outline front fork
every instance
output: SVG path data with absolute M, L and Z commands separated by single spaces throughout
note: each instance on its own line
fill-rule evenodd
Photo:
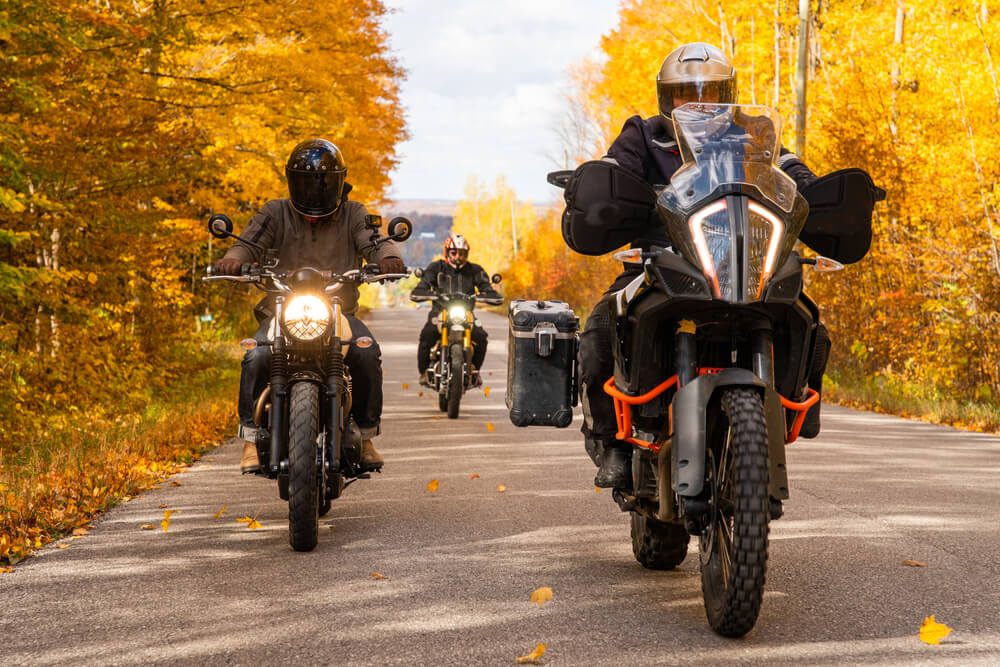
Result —
M 278 330 L 282 314 L 284 298 L 280 295 L 276 298 L 275 315 L 275 334 L 273 338 L 271 353 L 271 433 L 269 467 L 272 478 L 278 476 L 281 462 L 287 458 L 287 439 L 288 435 L 287 418 L 287 385 L 289 373 L 289 365 L 283 337 Z
M 338 472 L 340 468 L 343 431 L 344 387 L 344 363 L 341 340 L 343 332 L 341 330 L 341 306 L 339 299 L 335 297 L 332 303 L 334 327 L 334 335 L 327 357 L 325 370 L 326 402 L 323 407 L 325 412 L 327 429 L 327 442 L 329 454 L 328 464 L 331 472 Z

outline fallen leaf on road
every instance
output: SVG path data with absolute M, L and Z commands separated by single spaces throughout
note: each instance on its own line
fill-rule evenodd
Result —
M 489 386 L 485 386 L 483 392 L 484 390 L 484 396 L 487 397 L 488 397 L 490 392 L 490 388 Z
M 34 545 L 35 548 L 39 548 L 43 545 L 42 544 L 40 537 L 36 537 L 36 539 Z
M 423 396 L 423 392 L 421 391 L 419 392 L 418 393 L 418 397 L 422 397 Z
M 440 416 L 435 416 L 434 415 L 433 420 L 439 420 L 440 418 Z
M 927 563 L 909 559 L 904 559 L 902 562 L 903 565 L 914 567 L 926 567 Z
M 70 546 L 67 544 L 59 544 L 58 543 L 57 548 L 62 549 L 68 548 Z M 938 643 L 940 642 L 936 642 L 934 643 Z
M 491 371 L 487 374 L 490 376 L 494 375 L 493 374 L 493 372 Z
M 82 539 L 82 536 L 76 535 L 78 536 L 71 536 L 70 539 L 73 540 L 77 540 Z
M 162 526 L 163 532 L 167 532 L 170 524 L 170 516 L 175 512 L 172 510 L 165 510 L 164 514 L 164 518 L 160 525 Z
M 403 383 L 401 388 L 405 390 L 408 389 L 408 385 L 407 383 Z
M 487 422 L 487 428 L 488 432 L 494 432 L 495 430 L 494 426 L 491 422 Z
M 596 493 L 600 493 L 601 492 L 601 488 L 599 487 L 595 487 L 595 491 Z
M 173 481 L 169 484 L 172 486 L 176 487 L 183 486 L 183 483 L 178 481 Z
M 159 485 L 154 485 L 149 488 L 154 489 L 160 489 L 163 487 Z
M 255 520 L 257 519 L 247 516 L 239 518 L 235 521 L 242 523 L 246 523 L 248 528 L 252 530 L 255 530 L 261 527 L 260 523 Z
M 530 653 L 528 655 L 517 658 L 518 663 L 540 664 L 538 662 L 544 653 L 546 648 L 546 644 L 538 644 L 534 650 Z
M 87 527 L 79 527 L 72 530 L 72 535 L 77 536 L 82 536 L 88 534 L 89 530 Z
M 9 567 L 6 567 L 0 568 L 0 574 L 7 573 L 11 573 L 12 571 L 12 567 L 7 566 Z
M 223 513 L 227 508 L 229 506 L 225 505 L 220 509 L 220 510 L 213 515 L 213 518 L 217 518 L 221 517 Z
M 155 530 L 156 526 L 152 524 L 142 524 L 141 527 L 142 530 Z
M 551 587 L 541 587 L 532 592 L 530 601 L 536 603 L 539 607 L 543 606 L 545 602 L 552 599 L 553 595 Z
M 931 615 L 924 620 L 920 630 L 920 640 L 928 644 L 940 645 L 942 639 L 952 632 L 953 629 L 945 625 L 935 621 L 935 616 Z
M 167 504 L 161 504 L 158 506 L 160 509 L 164 509 L 168 508 L 168 506 Z
M 438 489 L 439 485 L 439 479 L 435 479 L 430 482 L 426 488 L 429 491 L 434 492 Z
M 381 574 L 377 572 L 372 572 L 371 576 L 373 580 L 387 579 L 388 577 L 385 575 Z
M 501 484 L 497 486 L 497 491 L 501 493 L 505 492 L 507 488 L 506 486 Z
M 474 473 L 470 475 L 470 480 L 476 479 L 480 478 L 480 475 L 478 473 Z

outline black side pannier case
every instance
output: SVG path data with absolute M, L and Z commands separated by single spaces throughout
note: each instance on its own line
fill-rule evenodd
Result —
M 578 319 L 566 303 L 558 301 L 515 300 L 510 304 L 506 401 L 511 422 L 518 427 L 532 425 L 566 427 L 572 422 L 573 410 L 577 403 L 576 377 L 576 357 L 578 342 Z

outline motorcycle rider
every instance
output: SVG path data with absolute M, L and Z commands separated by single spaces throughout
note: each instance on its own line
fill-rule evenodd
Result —
M 671 52 L 663 61 L 656 80 L 659 114 L 645 119 L 637 115 L 628 119 L 603 158 L 636 173 L 658 190 L 669 184 L 671 176 L 683 163 L 674 134 L 671 111 L 689 102 L 735 104 L 737 100 L 737 75 L 729 59 L 720 49 L 705 43 L 697 42 L 684 45 Z M 614 371 L 607 304 L 602 298 L 593 309 L 581 334 L 578 359 L 584 421 L 582 429 L 589 453 L 600 465 L 594 481 L 597 487 L 628 487 L 631 483 L 631 444 L 615 438 L 618 428 L 612 400 L 603 390 L 603 385 Z M 795 154 L 782 147 L 777 162 L 778 166 L 795 181 L 800 191 L 818 178 Z M 815 361 L 809 375 L 809 386 L 819 391 L 829 349 L 829 338 L 825 328 L 819 325 Z M 671 242 L 664 228 L 651 229 L 632 242 L 632 248 L 671 247 Z M 643 271 L 638 265 L 626 264 L 624 270 L 604 294 L 620 290 Z M 815 437 L 819 430 L 819 403 L 809 411 L 800 434 L 804 437 Z
M 450 286 L 451 292 L 471 294 L 487 297 L 486 302 L 496 306 L 502 302 L 502 297 L 493 287 L 485 270 L 480 265 L 468 262 L 470 247 L 466 239 L 461 235 L 452 233 L 444 242 L 442 259 L 434 261 L 424 269 L 420 282 L 412 291 L 410 297 L 412 301 L 422 301 L 437 294 L 440 275 L 449 277 L 445 284 Z M 427 385 L 426 371 L 430 364 L 430 351 L 441 335 L 435 320 L 443 309 L 438 301 L 432 301 L 430 313 L 419 337 L 417 362 L 421 385 Z M 479 371 L 485 358 L 488 340 L 487 331 L 476 321 L 471 333 L 473 348 L 472 364 L 474 368 L 472 378 L 473 386 L 482 385 Z
M 379 234 L 366 225 L 367 210 L 363 204 L 347 199 L 352 186 L 346 182 L 346 163 L 339 149 L 329 141 L 317 138 L 301 142 L 291 152 L 285 168 L 290 198 L 269 201 L 254 215 L 242 233 L 247 240 L 278 251 L 279 266 L 288 269 L 307 267 L 341 273 L 361 266 L 361 259 L 377 264 L 381 273 L 406 273 L 399 251 L 392 242 L 373 243 Z M 371 441 L 379 432 L 383 398 L 380 348 L 365 324 L 355 316 L 359 294 L 356 286 L 344 285 L 338 293 L 353 336 L 344 360 L 351 370 L 354 400 L 351 412 L 362 433 L 361 463 L 366 469 L 379 469 L 384 461 Z M 250 473 L 259 470 L 253 415 L 255 402 L 268 384 L 270 369 L 270 348 L 265 344 L 246 351 L 242 364 L 238 409 L 240 422 L 239 437 L 244 440 L 241 472 Z M 260 262 L 263 252 L 243 242 L 236 242 L 214 266 L 219 275 L 239 275 L 243 264 Z M 254 337 L 258 342 L 266 342 L 274 315 L 266 298 L 254 308 L 260 325 Z

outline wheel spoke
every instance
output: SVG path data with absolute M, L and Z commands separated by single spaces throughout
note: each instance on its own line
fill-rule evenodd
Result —
M 731 530 L 726 517 L 720 516 L 716 523 L 716 539 L 722 572 L 724 585 L 728 588 L 730 580 L 730 573 L 732 569 L 732 539 Z

